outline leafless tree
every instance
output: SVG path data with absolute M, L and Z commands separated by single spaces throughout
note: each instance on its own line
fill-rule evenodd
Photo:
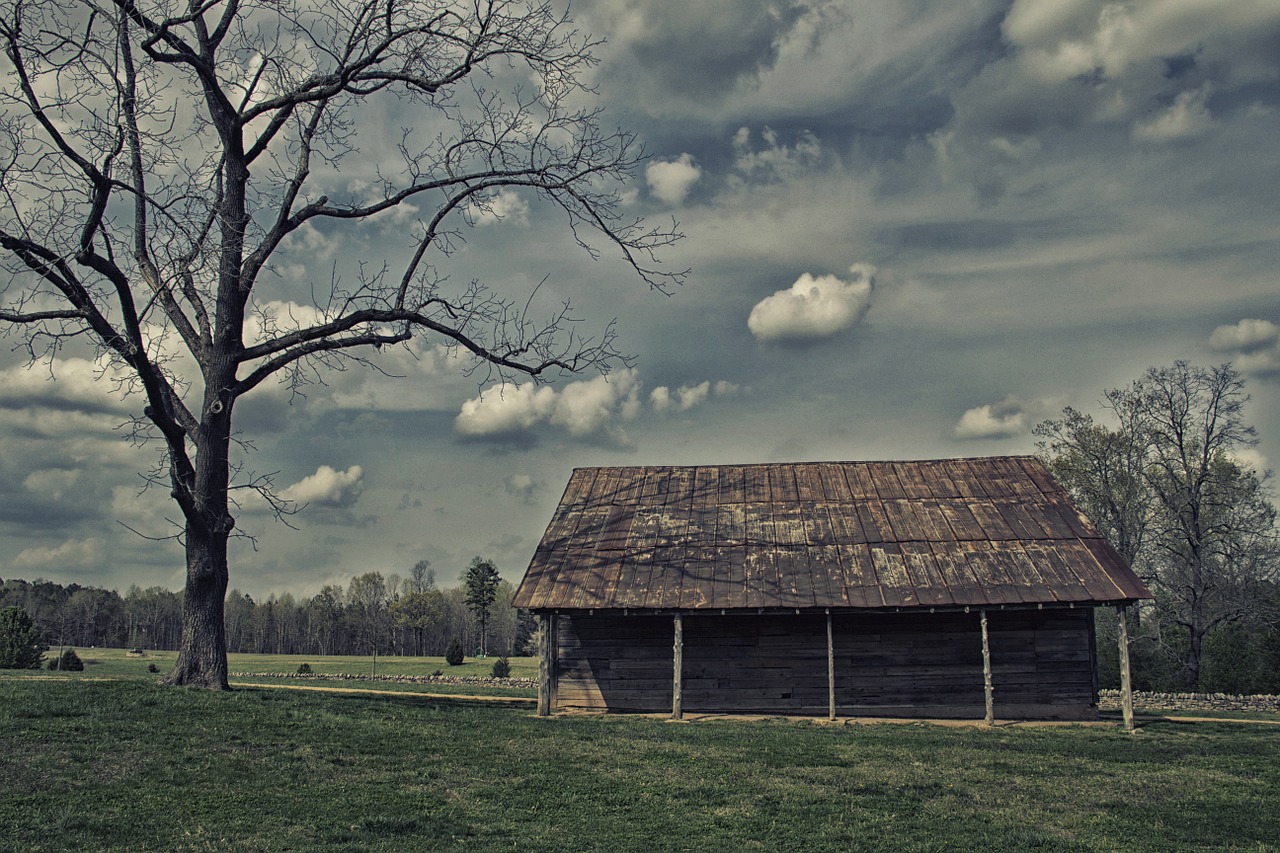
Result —
M 182 644 L 169 683 L 227 688 L 223 610 L 236 489 L 254 489 L 281 514 L 292 510 L 266 479 L 249 475 L 232 429 L 236 402 L 273 377 L 299 388 L 335 368 L 369 364 L 373 350 L 426 334 L 499 374 L 549 378 L 561 371 L 605 369 L 619 361 L 612 324 L 595 336 L 584 335 L 565 304 L 536 317 L 531 294 L 501 295 L 478 281 L 455 287 L 436 271 L 470 219 L 488 212 L 503 189 L 535 194 L 563 214 L 569 234 L 591 257 L 610 249 L 657 290 L 680 283 L 684 273 L 667 270 L 654 254 L 680 238 L 676 225 L 654 228 L 623 215 L 618 190 L 644 157 L 631 133 L 606 130 L 584 82 L 596 43 L 540 0 L 5 0 L 0 32 L 5 58 L 0 73 L 0 257 L 6 270 L 0 320 L 21 335 L 33 362 L 92 342 L 105 376 L 144 401 L 132 436 L 163 448 L 152 476 L 172 491 L 186 554 Z M 307 227 L 356 231 L 393 208 L 414 213 L 402 256 L 374 259 L 353 282 L 274 279 L 267 273 Z M 405 116 L 393 159 L 380 159 L 372 181 L 342 180 L 339 169 L 361 165 L 370 123 L 387 114 Z M 297 317 L 272 314 L 264 290 L 311 306 Z
M 1178 662 L 1185 687 L 1198 690 L 1207 637 L 1219 627 L 1238 621 L 1273 621 L 1267 590 L 1280 574 L 1275 511 L 1266 490 L 1267 473 L 1250 470 L 1235 458 L 1240 450 L 1254 443 L 1255 430 L 1245 422 L 1244 409 L 1249 399 L 1241 376 L 1229 364 L 1206 369 L 1180 361 L 1168 367 L 1152 368 L 1127 387 L 1108 391 L 1104 398 L 1118 425 L 1114 429 L 1095 423 L 1091 417 L 1067 408 L 1062 419 L 1046 421 L 1035 428 L 1051 468 L 1085 510 L 1154 588 L 1158 623 L 1174 628 L 1172 641 L 1156 635 Z

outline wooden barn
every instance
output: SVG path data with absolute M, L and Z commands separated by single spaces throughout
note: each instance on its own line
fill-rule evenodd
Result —
M 747 713 L 1007 719 L 1089 719 L 1098 715 L 1094 608 L 1124 608 L 1151 595 L 1127 564 L 1079 511 L 1040 461 L 1030 456 L 925 461 L 774 464 L 683 467 L 577 468 L 515 596 L 514 605 L 532 610 L 542 621 L 539 714 L 562 709 L 687 713 Z M 1122 619 L 1120 653 L 1124 695 L 1129 696 L 1127 646 Z

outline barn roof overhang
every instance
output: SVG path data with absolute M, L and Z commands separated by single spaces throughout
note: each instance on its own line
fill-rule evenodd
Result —
M 1121 605 L 1152 597 L 1146 587 L 1037 459 L 1030 456 L 912 462 L 860 462 L 681 467 L 584 468 L 575 470 L 515 597 L 514 605 L 535 611 L 684 612 L 890 612 Z

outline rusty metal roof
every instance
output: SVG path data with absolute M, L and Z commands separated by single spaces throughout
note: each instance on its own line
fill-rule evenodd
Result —
M 576 469 L 513 601 L 528 609 L 608 609 L 667 610 L 817 608 L 885 609 L 930 607 L 1067 605 L 1129 602 L 1152 596 L 1122 558 L 1074 506 L 1065 491 L 1034 456 L 922 461 L 805 463 L 682 467 L 609 467 Z

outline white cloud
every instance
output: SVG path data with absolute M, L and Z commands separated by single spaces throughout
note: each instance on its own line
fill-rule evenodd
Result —
M 57 546 L 28 548 L 20 552 L 13 558 L 12 566 L 27 569 L 46 567 L 69 568 L 84 568 L 93 566 L 101 562 L 103 558 L 102 540 L 95 538 L 80 540 L 68 540 Z
M 695 183 L 700 179 L 702 173 L 690 154 L 686 153 L 673 160 L 651 162 L 646 167 L 645 176 L 651 193 L 665 203 L 673 206 L 682 204 Z
M 529 222 L 529 207 L 527 202 L 513 190 L 505 190 L 487 198 L 474 200 L 466 209 L 467 216 L 478 226 L 485 226 L 507 221 L 520 226 L 527 226 Z
M 638 374 L 632 370 L 623 370 L 611 376 L 599 376 L 587 381 L 570 383 L 563 388 L 550 419 L 552 423 L 565 427 L 572 436 L 579 438 L 599 433 L 608 426 L 618 412 L 620 406 L 627 398 L 638 394 Z
M 1235 463 L 1244 469 L 1253 471 L 1259 476 L 1265 476 L 1271 469 L 1270 461 L 1263 453 L 1253 447 L 1237 448 L 1229 453 Z
M 1217 351 L 1230 352 L 1249 352 L 1280 343 L 1280 328 L 1270 320 L 1246 318 L 1233 325 L 1222 325 L 1215 328 L 1211 334 L 1209 341 L 1210 347 Z
M 1280 327 L 1266 319 L 1245 318 L 1233 325 L 1222 325 L 1214 329 L 1209 338 L 1210 349 L 1229 354 L 1234 367 L 1244 374 L 1257 377 L 1269 377 L 1280 376 Z
M 696 384 L 679 386 L 674 392 L 667 386 L 658 386 L 651 391 L 649 397 L 651 407 L 657 412 L 664 413 L 673 410 L 683 412 L 702 404 L 711 396 L 728 396 L 738 393 L 739 386 L 725 380 L 719 380 L 713 384 L 709 379 Z
M 104 357 L 94 361 L 76 357 L 57 358 L 51 373 L 47 365 L 15 366 L 0 371 L 0 405 L 8 404 L 13 407 L 35 405 L 46 408 L 122 413 L 137 408 L 120 390 L 131 386 L 132 374 L 113 365 Z
M 1142 141 L 1155 142 L 1165 142 L 1202 135 L 1212 129 L 1214 122 L 1206 103 L 1213 88 L 1207 84 L 1197 90 L 1179 93 L 1170 107 L 1149 121 L 1137 124 L 1133 131 L 1134 138 Z
M 507 494 L 517 498 L 524 503 L 532 503 L 535 495 L 540 488 L 538 483 L 528 474 L 514 474 L 504 479 L 504 488 Z
M 663 412 L 667 411 L 671 408 L 672 404 L 670 389 L 666 386 L 658 386 L 653 389 L 650 394 L 650 402 L 652 406 L 656 411 Z
M 638 410 L 639 379 L 637 371 L 626 369 L 609 375 L 567 384 L 559 391 L 549 386 L 507 384 L 487 389 L 479 396 L 464 403 L 455 421 L 455 430 L 461 435 L 473 438 L 509 437 L 528 432 L 545 423 L 563 427 L 573 438 L 605 438 L 615 443 L 626 445 L 629 441 L 616 421 L 631 419 Z
M 247 346 L 252 346 L 273 338 L 282 333 L 308 328 L 324 321 L 324 313 L 314 305 L 297 303 L 290 301 L 270 300 L 251 308 L 245 319 L 245 341 Z
M 312 474 L 283 490 L 280 495 L 288 500 L 306 504 L 343 507 L 352 505 L 358 499 L 363 487 L 362 478 L 363 472 L 361 466 L 355 464 L 345 471 L 339 471 L 327 465 L 322 465 Z
M 752 147 L 750 128 L 742 127 L 736 132 L 732 142 L 735 158 L 735 168 L 741 173 L 750 177 L 784 179 L 793 176 L 805 168 L 818 164 L 822 157 L 822 146 L 817 137 L 810 131 L 799 132 L 793 145 L 789 146 L 781 143 L 776 132 L 768 126 L 760 133 L 765 146 L 757 151 Z
M 556 403 L 556 392 L 550 387 L 531 384 L 524 385 L 508 384 L 488 389 L 479 396 L 464 403 L 455 421 L 455 429 L 464 436 L 477 437 L 511 434 L 528 430 L 547 419 L 554 410 Z
M 59 500 L 63 498 L 64 494 L 70 494 L 81 479 L 79 470 L 57 468 L 53 469 L 42 469 L 33 471 L 24 478 L 23 487 L 39 496 Z
M 955 437 L 962 439 L 1010 438 L 1025 433 L 1028 428 L 1028 415 L 1011 397 L 999 403 L 982 405 L 967 410 L 961 417 L 953 430 Z
M 855 324 L 868 309 L 874 285 L 875 267 L 863 264 L 856 264 L 849 269 L 853 277 L 847 281 L 832 275 L 815 277 L 805 272 L 789 289 L 777 291 L 754 306 L 748 319 L 748 326 L 754 336 L 761 341 L 803 341 L 829 337 Z

